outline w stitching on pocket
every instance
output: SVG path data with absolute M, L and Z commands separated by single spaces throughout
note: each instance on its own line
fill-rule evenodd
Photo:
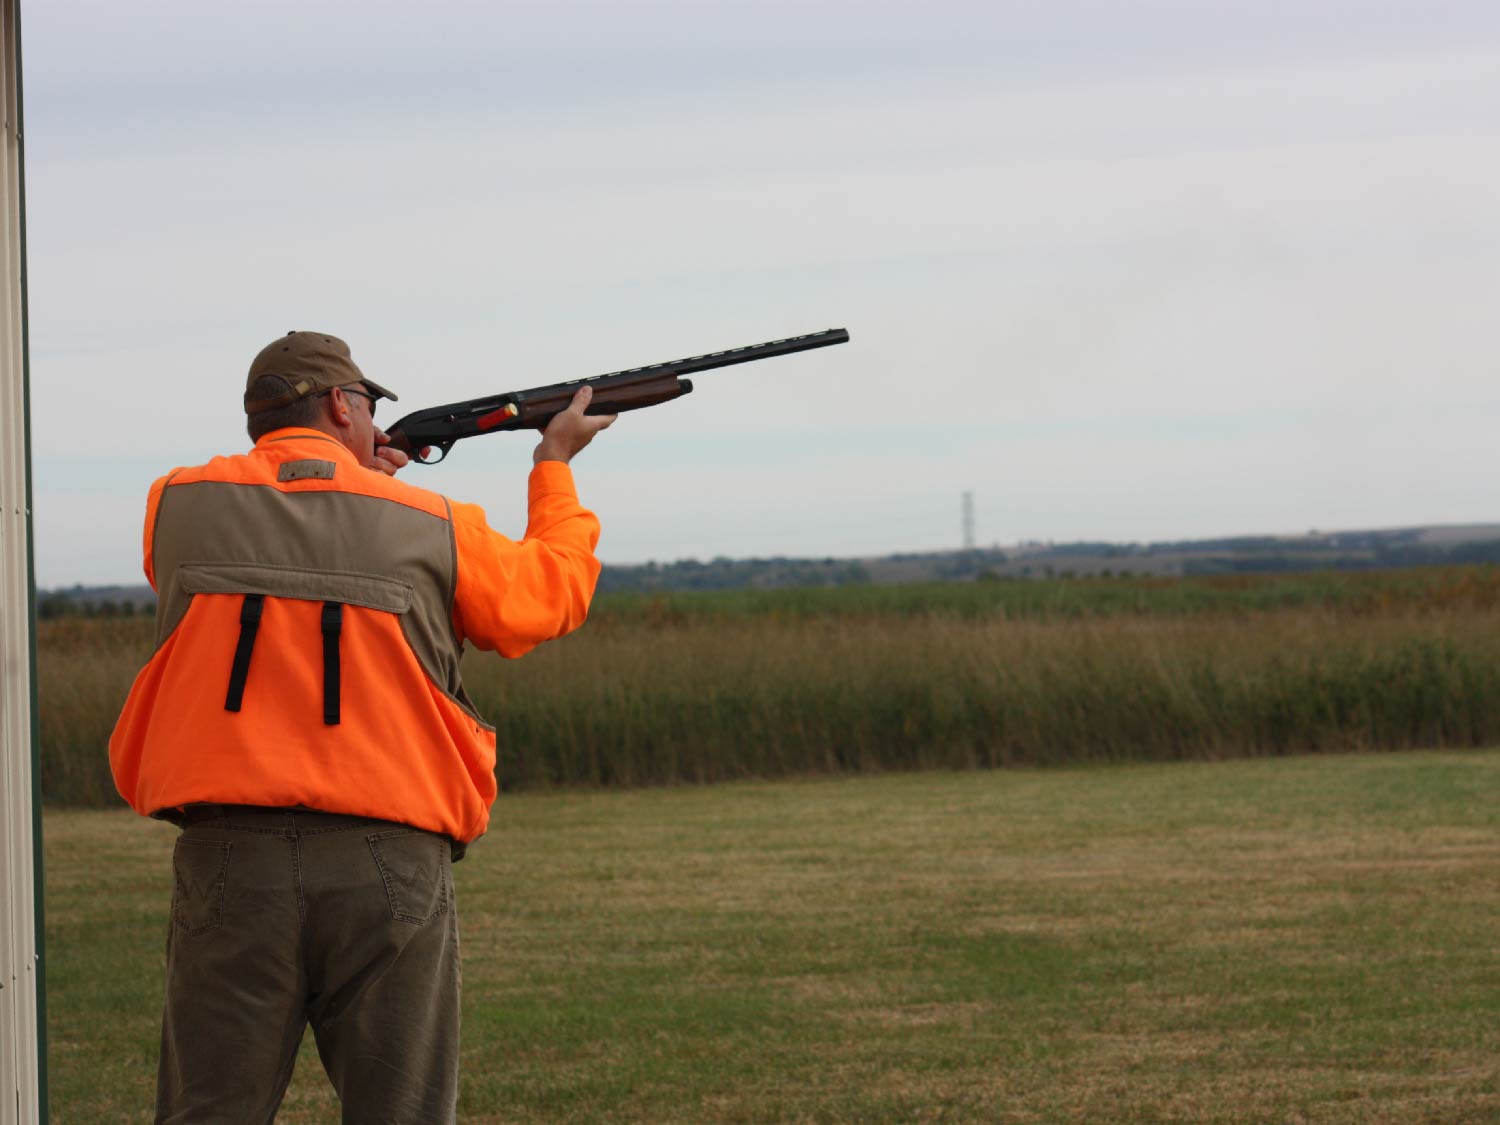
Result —
M 415 925 L 423 925 L 447 911 L 449 902 L 442 860 L 446 842 L 430 834 L 408 829 L 398 829 L 369 835 L 366 840 L 383 879 L 392 919 Z M 410 839 L 412 847 L 394 847 L 395 841 Z
M 173 866 L 175 879 L 172 914 L 174 924 L 191 936 L 209 932 L 222 924 L 228 864 L 232 845 L 228 842 L 179 838 L 174 849 Z

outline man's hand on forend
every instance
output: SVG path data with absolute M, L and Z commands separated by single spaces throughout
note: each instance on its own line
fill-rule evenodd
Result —
M 597 433 L 609 427 L 618 418 L 615 414 L 591 416 L 584 414 L 593 396 L 593 388 L 584 385 L 575 394 L 568 408 L 555 416 L 543 431 L 542 440 L 534 450 L 533 463 L 551 460 L 567 463 L 592 441 Z

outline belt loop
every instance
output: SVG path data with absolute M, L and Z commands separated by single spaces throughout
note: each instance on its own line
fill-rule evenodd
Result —
M 324 602 L 320 624 L 323 640 L 324 674 L 324 709 L 323 720 L 326 725 L 337 725 L 341 722 L 340 711 L 341 678 L 340 663 L 340 640 L 343 604 L 335 602 Z

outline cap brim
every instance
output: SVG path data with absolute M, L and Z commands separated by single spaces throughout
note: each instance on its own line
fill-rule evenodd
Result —
M 371 391 L 381 397 L 394 401 L 398 401 L 398 396 L 366 377 L 362 377 L 360 381 Z

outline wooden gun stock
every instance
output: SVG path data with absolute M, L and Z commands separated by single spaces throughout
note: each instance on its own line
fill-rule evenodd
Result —
M 613 414 L 660 404 L 692 391 L 691 381 L 674 376 L 667 375 L 612 385 L 594 383 L 594 396 L 585 413 L 592 415 Z M 533 391 L 516 392 L 515 397 L 519 413 L 516 428 L 542 429 L 559 413 L 567 409 L 580 386 L 593 381 L 587 380 L 574 384 L 562 384 Z

